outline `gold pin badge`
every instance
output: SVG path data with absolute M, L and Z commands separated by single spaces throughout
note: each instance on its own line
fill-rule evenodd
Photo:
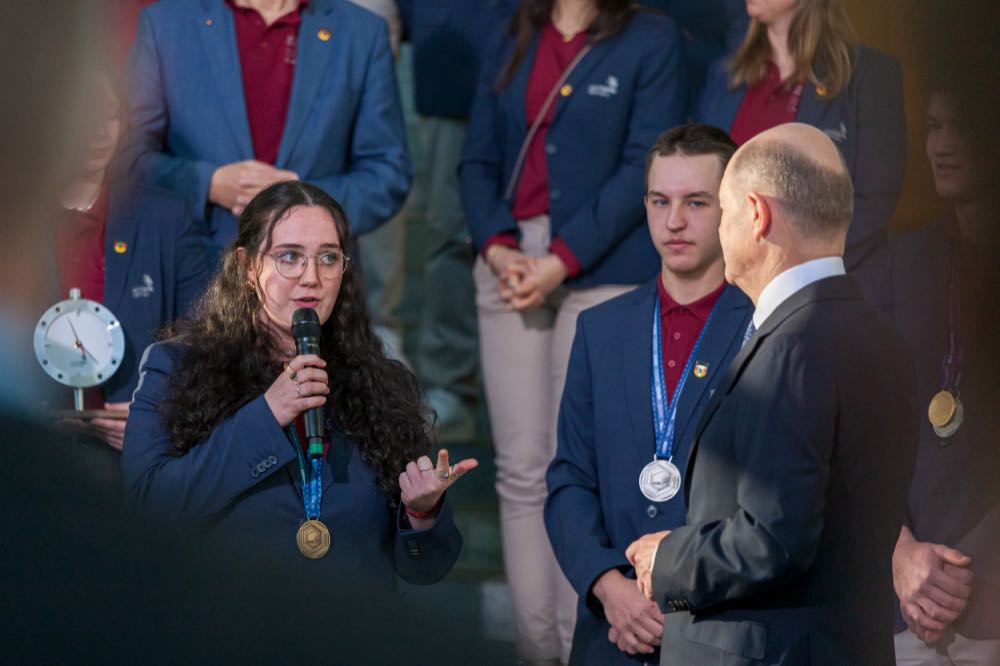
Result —
M 213 20 L 209 18 L 205 20 L 205 25 L 210 27 L 211 26 L 213 25 Z
M 827 93 L 827 89 L 825 85 L 820 83 L 815 85 L 816 94 L 820 97 L 824 97 Z
M 127 250 L 127 243 L 123 241 L 115 241 L 113 248 L 116 254 L 124 254 Z
M 560 92 L 561 96 L 568 97 L 573 91 L 573 86 L 569 84 L 566 84 L 561 87 Z
M 708 372 L 708 364 L 699 362 L 694 365 L 693 372 L 695 377 L 700 379 L 706 377 Z
M 317 35 L 320 40 L 324 42 L 331 40 L 332 33 L 328 28 L 322 28 L 318 31 Z

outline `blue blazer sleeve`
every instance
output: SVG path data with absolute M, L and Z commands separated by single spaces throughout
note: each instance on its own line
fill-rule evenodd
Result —
M 139 179 L 171 191 L 184 200 L 196 219 L 207 223 L 207 206 L 211 177 L 219 164 L 170 155 L 164 151 L 168 121 L 168 114 L 155 31 L 147 9 L 139 14 L 136 37 L 129 55 L 126 71 L 126 88 L 129 92 L 130 136 L 119 162 L 123 168 L 134 170 Z
M 432 584 L 444 578 L 457 561 L 463 543 L 462 538 L 454 522 L 453 513 L 450 501 L 446 494 L 434 524 L 427 530 L 414 530 L 409 524 L 402 505 L 399 506 L 396 522 L 397 526 L 397 534 L 394 546 L 396 572 L 402 579 L 414 584 Z
M 637 84 L 630 103 L 631 113 L 622 144 L 618 167 L 613 174 L 576 213 L 560 227 L 558 234 L 568 245 L 584 271 L 594 266 L 643 219 L 642 209 L 643 183 L 647 153 L 660 132 L 683 122 L 687 111 L 687 88 L 683 41 L 675 22 L 665 20 L 656 24 L 655 31 L 647 37 L 648 47 L 645 52 L 636 54 L 640 64 Z
M 495 83 L 505 58 L 507 49 L 501 48 L 502 40 L 498 34 L 481 71 L 470 113 L 468 128 L 459 166 L 459 176 L 462 201 L 474 245 L 478 249 L 493 235 L 505 232 L 516 233 L 518 229 L 509 205 L 504 199 L 506 172 L 502 151 L 505 138 L 498 121 L 498 98 L 495 88 Z
M 593 416 L 593 386 L 588 355 L 584 314 L 579 320 L 571 352 L 558 418 L 558 439 L 557 452 L 547 472 L 548 495 L 544 511 L 545 525 L 557 559 L 571 584 L 595 615 L 603 618 L 603 608 L 590 592 L 597 578 L 610 569 L 630 567 L 623 553 L 613 547 L 604 523 L 595 452 Z
M 385 21 L 381 21 L 367 58 L 366 73 L 355 117 L 356 122 L 350 143 L 349 167 L 345 173 L 324 177 L 304 179 L 326 191 L 343 206 L 348 216 L 351 233 L 356 236 L 371 231 L 387 221 L 401 209 L 412 182 L 412 168 L 407 149 L 402 110 L 387 29 Z
M 899 198 L 906 167 L 906 129 L 901 70 L 897 61 L 872 49 L 860 47 L 852 78 L 857 113 L 854 160 L 848 166 L 851 171 L 854 187 L 854 214 L 848 232 L 844 263 L 850 271 L 875 248 L 885 237 Z
M 209 518 L 224 509 L 241 495 L 296 459 L 296 454 L 262 395 L 247 404 L 217 426 L 206 439 L 182 456 L 173 455 L 169 435 L 162 424 L 160 406 L 167 394 L 170 375 L 175 363 L 165 343 L 151 345 L 146 351 L 141 366 L 139 384 L 134 395 L 126 428 L 122 459 L 123 477 L 127 488 L 139 504 L 171 520 L 199 520 Z M 271 463 L 263 473 L 259 471 L 258 464 L 264 461 Z

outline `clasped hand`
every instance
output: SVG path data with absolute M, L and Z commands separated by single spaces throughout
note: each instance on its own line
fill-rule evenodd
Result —
M 491 248 L 489 265 L 499 281 L 499 294 L 510 310 L 522 311 L 542 305 L 546 297 L 564 281 L 568 274 L 565 264 L 558 256 L 551 254 L 540 257 L 532 257 L 512 248 L 501 246 L 495 249 Z
M 664 616 L 655 603 L 645 598 L 638 588 L 636 582 L 625 577 L 616 569 L 611 569 L 601 576 L 593 586 L 593 593 L 601 601 L 605 615 L 610 625 L 608 639 L 624 652 L 631 654 L 650 654 L 661 644 Z

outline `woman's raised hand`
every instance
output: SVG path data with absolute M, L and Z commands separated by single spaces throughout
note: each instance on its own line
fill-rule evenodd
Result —
M 282 427 L 289 425 L 302 413 L 310 408 L 323 406 L 326 402 L 326 397 L 329 393 L 328 376 L 325 370 L 326 362 L 317 355 L 301 355 L 293 358 L 286 364 L 284 370 L 266 391 L 264 397 L 275 418 Z
M 463 460 L 453 465 L 449 465 L 449 454 L 445 448 L 438 451 L 436 467 L 428 456 L 422 456 L 415 461 L 410 461 L 399 477 L 402 501 L 414 527 L 421 528 L 422 519 L 432 521 L 441 500 L 443 493 L 463 475 L 478 466 L 478 461 L 472 458 Z M 433 514 L 424 517 L 418 514 Z

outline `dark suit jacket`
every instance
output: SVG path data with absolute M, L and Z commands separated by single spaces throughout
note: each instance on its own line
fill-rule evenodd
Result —
M 965 421 L 944 446 L 926 417 L 921 416 L 917 460 L 908 502 L 908 523 L 917 540 L 953 546 L 971 557 L 976 580 L 969 606 L 953 626 L 958 633 L 971 638 L 1000 638 L 1000 445 L 1000 391 L 997 384 L 998 360 L 998 307 L 996 291 L 983 293 L 987 275 L 981 271 L 958 271 L 966 280 L 962 285 L 961 307 L 971 325 L 965 332 L 966 348 L 960 395 L 965 411 Z M 900 237 L 894 244 L 892 258 L 893 314 L 914 358 L 918 381 L 920 406 L 925 408 L 941 386 L 941 365 L 948 348 L 949 289 L 952 266 L 948 221 L 943 219 Z M 965 247 L 965 266 L 975 262 L 973 248 Z M 897 631 L 906 627 L 898 617 Z M 976 279 L 977 284 L 968 284 L 968 278 Z
M 124 185 L 112 187 L 105 232 L 105 283 L 104 304 L 118 317 L 125 335 L 125 354 L 118 370 L 103 387 L 106 399 L 111 402 L 129 402 L 138 382 L 140 357 L 162 327 L 184 314 L 201 294 L 210 276 L 211 266 L 204 227 L 193 220 L 183 201 L 164 191 L 139 185 Z M 125 242 L 125 252 L 115 251 L 115 244 Z
M 795 120 L 822 129 L 838 146 L 851 176 L 854 187 L 854 215 L 848 234 L 845 258 L 846 269 L 857 277 L 869 302 L 885 311 L 889 311 L 891 296 L 888 277 L 889 250 L 887 231 L 900 194 L 906 163 L 906 132 L 901 70 L 896 60 L 871 48 L 859 45 L 856 49 L 852 76 L 844 90 L 833 99 L 820 99 L 813 85 L 806 84 Z M 730 88 L 725 60 L 719 60 L 711 70 L 695 114 L 695 120 L 730 130 L 746 91 L 746 86 Z
M 490 36 L 504 29 L 517 8 L 518 0 L 397 0 L 405 36 L 412 43 L 413 73 L 416 109 L 420 114 L 464 119 L 468 117 L 485 46 L 491 43 Z
M 602 284 L 640 284 L 653 277 L 660 261 L 649 239 L 643 207 L 645 159 L 658 133 L 681 122 L 685 116 L 685 78 L 682 36 L 670 18 L 638 11 L 617 35 L 596 43 L 567 79 L 573 91 L 567 96 L 558 96 L 546 138 L 546 148 L 552 232 L 568 245 L 581 265 L 581 274 L 566 283 L 577 288 Z M 538 41 L 537 34 L 510 84 L 498 91 L 496 81 L 514 46 L 512 37 L 505 35 L 485 59 L 459 167 L 463 205 L 476 248 L 496 233 L 519 233 L 505 190 L 525 135 L 534 119 L 526 117 L 525 92 Z
M 344 206 L 353 234 L 368 232 L 390 218 L 402 205 L 410 184 L 411 174 L 398 91 L 385 20 L 345 0 L 312 0 L 302 12 L 292 93 L 275 166 L 297 172 L 301 180 L 317 185 Z M 144 181 L 169 189 L 184 199 L 197 218 L 209 224 L 213 245 L 222 248 L 235 236 L 236 221 L 229 211 L 207 202 L 211 177 L 217 166 L 254 158 L 232 12 L 223 0 L 160 0 L 142 11 L 127 70 L 126 83 L 133 137 L 123 156 L 123 163 L 135 169 Z M 320 35 L 324 29 L 331 34 L 325 41 Z
M 903 518 L 905 497 L 914 458 L 913 443 L 917 425 L 913 370 L 903 342 L 890 319 L 865 304 L 854 278 L 839 275 L 808 285 L 779 306 L 737 356 L 702 418 L 687 469 L 688 521 L 661 541 L 653 569 L 654 598 L 669 612 L 664 628 L 663 664 L 893 664 L 891 555 Z
M 653 503 L 643 496 L 637 484 L 642 468 L 651 461 L 655 447 L 650 391 L 652 328 L 657 288 L 655 279 L 640 288 L 585 311 L 578 320 L 558 421 L 558 449 L 546 475 L 549 493 L 545 508 L 546 526 L 558 561 L 580 597 L 571 664 L 603 664 L 651 661 L 648 655 L 629 656 L 607 640 L 608 625 L 600 602 L 590 593 L 593 582 L 610 568 L 620 568 L 626 575 L 634 576 L 623 552 L 633 541 L 646 533 L 675 528 L 685 522 L 685 504 L 681 493 L 667 502 Z M 696 424 L 712 392 L 739 348 L 752 312 L 748 298 L 736 287 L 727 287 L 720 297 L 695 359 L 709 366 L 705 377 L 689 376 L 678 406 L 674 464 L 684 470 Z
M 125 435 L 121 464 L 127 488 L 140 505 L 174 523 L 204 527 L 208 533 L 224 539 L 243 538 L 254 545 L 258 556 L 293 563 L 305 560 L 295 545 L 295 533 L 304 513 L 297 453 L 261 394 L 217 425 L 207 438 L 181 457 L 173 455 L 170 440 L 161 420 L 160 406 L 167 395 L 169 378 L 184 349 L 176 342 L 154 344 L 146 352 Z M 378 590 L 395 590 L 395 575 L 416 583 L 433 583 L 448 573 L 458 556 L 463 541 L 452 519 L 450 504 L 446 501 L 433 528 L 423 531 L 411 530 L 399 512 L 390 512 L 388 499 L 376 484 L 374 473 L 351 440 L 334 429 L 327 463 L 323 467 L 322 520 L 331 528 L 333 545 L 329 554 L 317 562 L 317 574 L 355 572 Z

